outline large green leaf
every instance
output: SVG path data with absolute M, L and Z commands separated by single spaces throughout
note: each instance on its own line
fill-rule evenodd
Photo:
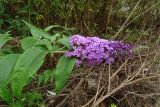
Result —
M 28 82 L 34 75 L 38 70 L 41 66 L 43 64 L 44 60 L 45 57 L 48 52 L 47 51 L 42 49 L 39 47 L 33 47 L 28 49 L 22 54 L 21 54 L 16 64 L 12 75 L 13 75 L 11 79 L 12 79 L 11 85 L 13 93 L 15 96 L 20 97 L 22 93 L 22 90 L 25 85 L 27 85 Z
M 60 28 L 62 26 L 58 25 L 52 25 L 47 27 L 43 30 L 46 31 L 48 31 L 52 29 L 53 28 Z
M 36 44 L 37 40 L 35 38 L 31 37 L 27 37 L 23 39 L 22 38 L 21 45 L 22 49 L 26 50 L 27 49 L 32 47 Z
M 12 39 L 12 37 L 9 37 L 4 35 L 0 35 L 0 50 L 4 44 L 8 41 Z
M 71 48 L 70 42 L 69 41 L 69 37 L 64 36 L 58 40 L 59 43 L 64 45 L 65 46 L 69 49 Z
M 22 39 L 21 43 L 21 47 L 25 50 L 34 46 L 44 46 L 46 48 L 50 51 L 54 50 L 53 49 L 53 46 L 52 46 L 50 41 L 47 39 L 36 40 L 36 39 L 32 37 L 29 37 Z
M 0 61 L 0 87 L 2 87 L 6 86 L 9 81 L 9 77 L 16 63 L 19 56 L 20 55 L 14 54 L 9 54 L 11 55 L 7 55 L 1 58 Z
M 56 65 L 55 80 L 55 86 L 56 84 L 55 90 L 57 93 L 61 91 L 64 87 L 69 77 L 69 76 L 73 69 L 75 64 L 75 59 L 73 58 L 68 58 L 64 56 L 62 56 L 59 60 L 57 66 Z
M 46 39 L 42 39 L 42 40 L 37 41 L 36 46 L 45 46 L 43 47 L 47 48 L 48 51 L 49 49 L 50 53 L 53 49 L 53 47 L 50 42 L 50 41 Z
M 38 40 L 42 38 L 49 39 L 50 41 L 50 34 L 49 34 L 43 30 L 34 26 L 27 22 L 23 20 L 24 23 L 30 28 L 32 36 L 36 39 Z
M 9 82 L 9 78 L 14 67 L 16 63 L 19 56 L 18 54 L 9 54 L 11 55 L 7 55 L 5 56 L 0 59 L 0 97 L 5 101 L 9 103 L 12 102 L 12 97 L 11 93 L 6 87 Z

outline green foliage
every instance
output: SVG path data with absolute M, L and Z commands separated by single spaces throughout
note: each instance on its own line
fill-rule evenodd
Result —
M 0 98 L 7 102 L 8 104 L 16 107 L 19 106 L 19 107 L 24 106 L 38 106 L 41 104 L 42 96 L 40 93 L 35 92 L 36 90 L 29 92 L 24 89 L 32 83 L 34 79 L 38 84 L 39 87 L 42 83 L 44 85 L 50 82 L 51 83 L 55 83 L 55 89 L 58 94 L 61 91 L 65 85 L 74 66 L 75 60 L 71 58 L 61 57 L 57 64 L 56 68 L 52 68 L 44 70 L 45 71 L 41 74 L 37 74 L 40 68 L 44 64 L 46 56 L 53 57 L 55 50 L 57 54 L 57 52 L 62 50 L 66 52 L 69 47 L 69 40 L 67 36 L 64 32 L 60 33 L 55 33 L 51 35 L 45 31 L 32 25 L 27 22 L 23 21 L 26 25 L 30 28 L 32 36 L 26 37 L 23 38 L 20 42 L 21 47 L 15 47 L 22 49 L 19 51 L 15 55 L 14 50 L 12 54 L 4 54 L 4 55 L 0 57 Z M 1 47 L 4 46 L 4 45 L 7 41 L 12 39 L 12 38 L 11 36 L 10 38 L 8 33 L 6 33 L 1 35 L 0 39 L 1 43 Z M 49 27 L 45 30 L 49 30 L 54 27 L 53 26 Z M 36 81 L 36 76 L 38 79 L 38 81 Z M 1 53 L 3 51 L 1 50 L 0 50 Z
M 55 90 L 56 92 L 60 92 L 64 87 L 64 86 L 66 83 L 68 79 L 70 74 L 72 71 L 75 64 L 75 59 L 73 58 L 74 59 L 68 58 L 67 58 L 64 56 L 62 56 L 59 60 L 59 61 L 56 67 L 55 78 L 55 83 L 56 85 Z
M 8 103 L 12 102 L 12 93 L 5 87 L 1 88 L 0 89 L 0 97 L 5 101 Z
M 41 94 L 37 92 L 30 92 L 26 93 L 25 97 L 26 95 L 26 102 L 28 107 L 34 106 L 37 107 L 35 106 L 40 106 L 41 102 L 41 101 L 43 98 Z
M 117 105 L 113 103 L 112 102 L 111 107 L 117 107 Z
M 58 33 L 57 33 L 55 34 L 51 37 L 51 40 L 54 44 L 56 42 L 57 38 L 58 38 L 62 35 Z
M 48 82 L 52 82 L 54 78 L 54 76 L 55 70 L 46 70 L 42 73 L 44 74 L 39 75 L 38 80 L 38 85 L 44 84 L 43 85 L 47 83 Z
M 12 37 L 9 37 L 9 32 L 7 32 L 3 34 L 0 34 L 0 50 L 4 44 L 8 41 L 12 39 Z
M 69 42 L 69 37 L 63 36 L 62 38 L 58 40 L 59 43 L 64 45 L 65 46 L 69 49 L 71 49 L 71 46 Z
M 21 45 L 22 49 L 25 50 L 34 46 L 41 46 L 45 48 L 49 51 L 51 51 L 49 52 L 53 51 L 53 46 L 52 46 L 50 41 L 47 39 L 42 39 L 37 41 L 34 37 L 27 37 L 23 39 L 22 38 Z
M 22 38 L 21 45 L 22 49 L 26 50 L 27 49 L 32 47 L 36 44 L 37 40 L 35 38 L 31 37 L 27 37 L 23 39 Z
M 49 52 L 53 51 L 53 46 L 52 46 L 50 41 L 46 39 L 41 39 L 43 40 L 39 40 L 36 44 L 38 46 L 44 46 Z
M 62 26 L 56 25 L 52 25 L 47 27 L 43 30 L 47 32 L 48 31 L 49 31 L 54 28 L 58 28 Z
M 0 61 L 0 88 L 1 88 L 5 87 L 8 83 L 10 78 L 9 79 L 11 72 L 12 72 L 14 67 L 16 63 L 18 58 L 19 58 L 19 55 L 17 54 L 9 54 L 11 55 L 7 55 L 1 58 Z
M 0 5 L 0 14 L 1 18 L 0 21 L 0 32 L 4 32 L 10 30 L 12 34 L 20 36 L 26 36 L 27 34 L 27 30 L 21 20 L 26 20 L 35 24 L 35 25 L 39 25 L 45 28 L 46 26 L 50 25 L 45 31 L 51 30 L 53 28 L 60 28 L 60 26 L 56 24 L 61 24 L 63 26 L 73 26 L 83 33 L 97 34 L 108 33 L 112 34 L 112 32 L 108 32 L 108 26 L 112 27 L 116 30 L 118 29 L 117 27 L 122 25 L 133 9 L 137 2 L 137 0 L 120 0 L 116 1 L 110 0 L 104 2 L 104 0 L 87 0 L 89 1 L 81 0 L 70 1 L 66 0 L 47 0 L 49 1 L 43 0 L 1 0 Z M 147 29 L 147 26 L 154 24 L 159 20 L 160 10 L 160 5 L 158 4 L 152 8 L 146 13 L 140 17 L 137 17 L 140 14 L 145 11 L 152 6 L 159 2 L 159 0 L 142 0 L 136 9 L 131 16 L 131 20 L 135 18 L 137 16 L 136 20 L 131 24 L 130 28 L 135 27 L 139 28 L 136 26 L 134 24 L 141 26 L 143 29 L 144 25 Z
M 46 32 L 41 29 L 38 28 L 25 21 L 23 21 L 30 29 L 32 35 L 36 40 L 40 40 L 41 38 L 50 39 L 50 35 Z
M 33 47 L 28 49 L 22 54 L 21 54 L 14 68 L 11 79 L 12 81 L 11 83 L 13 94 L 18 97 L 21 97 L 23 88 L 28 82 L 28 81 L 31 77 L 32 79 L 34 75 L 41 66 L 43 63 L 45 57 L 47 53 L 46 50 L 44 50 L 38 47 Z

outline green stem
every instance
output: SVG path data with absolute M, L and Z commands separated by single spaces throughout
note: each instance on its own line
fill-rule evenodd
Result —
M 66 53 L 68 51 L 55 51 L 52 53 Z

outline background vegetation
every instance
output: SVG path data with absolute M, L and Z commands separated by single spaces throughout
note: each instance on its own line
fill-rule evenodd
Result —
M 48 26 L 57 24 L 62 26 L 71 27 L 76 29 L 76 33 L 79 33 L 87 35 L 101 35 L 110 36 L 115 34 L 120 28 L 124 23 L 129 16 L 129 19 L 126 24 L 131 21 L 133 21 L 127 27 L 127 29 L 133 31 L 133 30 L 138 32 L 138 30 L 143 31 L 148 31 L 152 30 L 159 25 L 160 15 L 160 5 L 158 4 L 159 0 L 122 0 L 66 0 L 12 0 L 1 0 L 0 5 L 0 15 L 1 19 L 0 20 L 1 32 L 4 32 L 10 30 L 14 36 L 19 36 L 26 35 L 26 30 L 23 23 L 20 21 L 23 19 L 34 24 L 43 28 Z M 143 33 L 145 32 L 140 32 Z

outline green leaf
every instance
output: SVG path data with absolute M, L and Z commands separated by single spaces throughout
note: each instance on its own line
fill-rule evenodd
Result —
M 63 89 L 69 77 L 69 76 L 73 69 L 75 64 L 75 59 L 73 58 L 68 58 L 64 56 L 62 56 L 59 60 L 57 66 L 56 65 L 55 80 L 55 84 L 56 88 L 55 86 L 55 91 L 58 93 Z
M 33 47 L 28 49 L 22 54 L 21 54 L 17 62 L 13 71 L 13 75 L 11 79 L 12 80 L 11 85 L 12 90 L 14 95 L 18 97 L 20 97 L 22 93 L 22 90 L 25 85 L 27 85 L 28 81 L 31 79 L 41 66 L 43 64 L 44 60 L 45 57 L 48 52 L 45 50 L 40 49 L 42 48 L 37 47 Z
M 117 107 L 117 105 L 113 103 L 112 102 L 111 107 Z
M 14 54 L 10 54 L 12 55 L 7 55 L 1 58 L 0 61 L 0 97 L 5 101 L 8 103 L 11 103 L 12 101 L 12 95 L 10 91 L 6 88 L 6 86 L 9 82 L 9 78 L 14 66 L 15 66 L 17 60 L 19 56 L 20 55 Z
M 35 91 L 31 92 L 27 92 L 26 95 L 26 99 L 25 106 L 30 107 L 36 107 L 40 106 L 43 99 L 43 98 L 42 94 Z M 24 106 L 23 105 L 23 107 L 24 107 Z
M 62 36 L 58 33 L 57 33 L 52 36 L 51 37 L 51 41 L 54 42 L 56 41 L 57 37 L 58 37 Z
M 9 37 L 2 34 L 1 36 L 0 34 L 0 50 L 6 42 L 12 39 L 12 37 Z
M 36 44 L 38 46 L 44 46 L 48 49 L 46 50 L 52 51 L 53 50 L 53 46 L 51 45 L 50 41 L 46 39 L 41 39 L 43 40 L 39 40 Z
M 69 41 L 69 37 L 63 36 L 63 38 L 60 38 L 58 41 L 59 43 L 64 45 L 65 46 L 69 49 L 71 48 L 70 42 Z
M 43 82 L 45 78 L 45 76 L 43 75 L 39 75 L 38 80 L 38 86 L 40 86 Z
M 9 107 L 24 107 L 24 104 L 22 100 L 20 101 L 15 101 L 17 102 L 13 101 L 15 102 L 9 104 Z
M 27 49 L 32 47 L 36 44 L 37 40 L 35 38 L 31 37 L 27 37 L 23 39 L 22 38 L 21 45 L 22 49 L 26 50 Z
M 44 30 L 44 31 L 48 31 L 52 29 L 53 28 L 62 27 L 59 25 L 53 25 L 46 27 Z
M 9 81 L 9 77 L 16 63 L 19 56 L 20 55 L 14 54 L 9 54 L 11 55 L 7 55 L 1 58 L 0 61 L 0 87 L 5 87 Z
M 44 73 L 39 76 L 38 81 L 38 85 L 41 85 L 42 83 L 45 84 L 51 80 L 53 80 L 54 75 L 55 71 L 56 70 L 45 70 Z
M 46 84 L 50 79 L 50 77 L 51 79 L 54 73 L 54 71 L 50 70 L 46 70 L 44 73 L 44 78 L 45 76 L 44 80 L 44 84 Z
M 50 34 L 49 34 L 41 29 L 34 26 L 27 22 L 23 20 L 24 23 L 30 28 L 32 36 L 36 39 L 38 40 L 42 38 L 49 39 L 50 41 Z
M 1 98 L 8 103 L 11 103 L 12 101 L 12 95 L 10 91 L 5 87 L 4 88 L 0 88 L 0 98 Z
M 4 55 L 2 56 L 9 54 L 13 54 L 14 53 L 12 49 L 12 47 L 6 47 L 8 48 L 4 48 L 0 49 L 1 55 Z
M 26 37 L 28 38 L 24 38 L 21 42 L 21 45 L 24 50 L 25 50 L 34 46 L 43 46 L 49 50 L 50 51 L 52 51 L 53 50 L 53 46 L 52 46 L 50 41 L 48 39 L 36 40 L 35 38 L 31 37 Z

